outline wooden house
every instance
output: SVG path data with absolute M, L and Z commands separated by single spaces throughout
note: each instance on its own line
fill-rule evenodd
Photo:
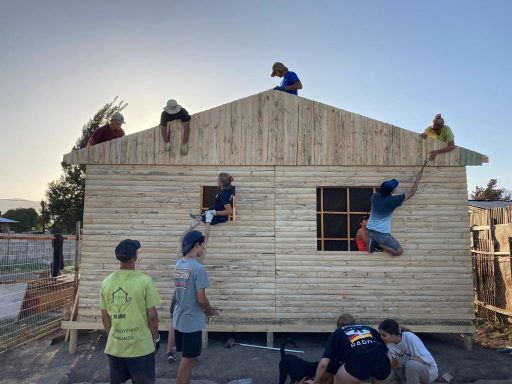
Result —
M 219 171 L 233 174 L 236 188 L 236 216 L 233 221 L 212 227 L 206 262 L 212 284 L 207 293 L 212 304 L 224 309 L 220 317 L 210 318 L 209 331 L 331 332 L 338 314 L 345 311 L 373 325 L 390 316 L 419 332 L 449 332 L 472 333 L 474 316 L 466 176 L 466 166 L 479 165 L 488 160 L 483 155 L 460 147 L 439 156 L 425 170 L 417 195 L 395 212 L 392 231 L 405 249 L 401 257 L 354 251 L 354 238 L 360 216 L 368 212 L 370 195 L 386 178 L 400 179 L 399 191 L 408 191 L 428 152 L 446 144 L 430 139 L 422 140 L 418 133 L 314 101 L 276 91 L 267 91 L 192 115 L 190 149 L 186 156 L 180 156 L 181 123 L 171 122 L 172 150 L 166 152 L 158 127 L 64 155 L 66 164 L 87 164 L 87 171 L 78 319 L 73 328 L 100 328 L 99 289 L 101 281 L 119 266 L 113 254 L 115 245 L 124 238 L 138 239 L 142 244 L 138 268 L 153 277 L 164 303 L 159 310 L 162 330 L 168 329 L 168 310 L 173 291 L 171 270 L 177 258 L 178 239 L 190 223 L 189 212 L 197 212 L 204 203 L 205 187 L 214 187 Z

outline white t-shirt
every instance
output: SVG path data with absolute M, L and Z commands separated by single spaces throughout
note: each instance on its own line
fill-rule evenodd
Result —
M 403 332 L 401 341 L 397 344 L 386 344 L 391 353 L 395 355 L 400 355 L 405 353 L 411 356 L 416 356 L 420 358 L 427 364 L 431 382 L 435 380 L 438 376 L 438 371 L 437 364 L 433 357 L 418 336 L 411 332 Z

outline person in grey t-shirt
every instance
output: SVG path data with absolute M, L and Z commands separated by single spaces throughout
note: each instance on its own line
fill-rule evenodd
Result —
M 205 289 L 210 285 L 206 269 L 197 259 L 201 257 L 203 250 L 204 237 L 200 231 L 192 230 L 185 235 L 182 242 L 182 249 L 183 257 L 176 263 L 174 271 L 175 291 L 176 302 L 173 314 L 173 325 L 176 341 L 176 350 L 183 353 L 177 376 L 176 383 L 190 383 L 192 368 L 197 356 L 201 354 L 202 332 L 205 326 L 205 316 L 213 316 L 218 315 L 218 309 L 211 306 L 207 298 Z
M 382 183 L 379 192 L 375 192 L 371 197 L 371 208 L 370 217 L 367 225 L 368 247 L 368 252 L 372 253 L 376 251 L 384 251 L 394 256 L 400 256 L 403 252 L 401 245 L 391 234 L 391 227 L 392 215 L 395 209 L 402 205 L 405 201 L 413 197 L 417 191 L 418 185 L 423 173 L 424 166 L 416 176 L 415 182 L 412 188 L 408 194 L 392 195 L 393 191 L 397 188 L 399 181 L 396 179 L 387 180 Z

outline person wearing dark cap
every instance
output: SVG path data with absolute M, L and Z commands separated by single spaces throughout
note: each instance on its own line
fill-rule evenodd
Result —
M 379 192 L 375 192 L 371 197 L 371 211 L 367 226 L 368 246 L 368 250 L 371 254 L 376 251 L 384 251 L 394 256 L 399 256 L 404 252 L 399 242 L 391 235 L 391 227 L 392 215 L 395 209 L 414 196 L 417 190 L 419 182 L 422 176 L 424 168 L 421 168 L 417 175 L 413 186 L 408 194 L 392 195 L 393 191 L 398 187 L 399 183 L 397 179 L 386 180 L 381 184 Z
M 107 124 L 95 130 L 88 142 L 87 146 L 93 146 L 100 143 L 109 141 L 118 138 L 122 137 L 126 134 L 122 128 L 122 125 L 125 124 L 124 117 L 120 112 L 114 112 L 110 118 L 110 122 Z
M 141 246 L 137 240 L 126 239 L 120 242 L 115 249 L 115 254 L 120 263 L 120 268 L 103 280 L 101 287 L 100 302 L 102 321 L 108 337 L 105 352 L 109 358 L 110 378 L 110 383 L 121 384 L 131 378 L 134 384 L 155 383 L 155 354 L 158 350 L 160 339 L 158 332 L 158 317 L 156 306 L 160 304 L 160 298 L 156 290 L 153 280 L 147 275 L 135 269 L 138 250 Z
M 283 63 L 277 62 L 273 64 L 272 69 L 271 78 L 276 76 L 282 78 L 281 84 L 273 89 L 296 95 L 298 95 L 298 90 L 303 88 L 302 84 L 295 72 L 289 71 L 287 67 Z
M 192 367 L 201 352 L 202 344 L 202 331 L 206 325 L 205 316 L 213 316 L 218 314 L 218 309 L 211 306 L 206 296 L 206 289 L 210 284 L 206 268 L 197 260 L 202 256 L 204 237 L 200 231 L 192 230 L 185 234 L 182 241 L 182 252 L 183 256 L 176 264 L 174 270 L 175 291 L 176 301 L 173 316 L 173 327 L 175 335 L 177 352 L 182 352 L 182 357 L 178 370 L 176 384 L 188 384 L 191 380 Z
M 448 152 L 456 148 L 454 141 L 454 134 L 449 126 L 445 125 L 444 120 L 441 115 L 441 113 L 437 113 L 432 121 L 432 125 L 428 126 L 423 133 L 419 135 L 424 139 L 428 137 L 442 141 L 448 144 L 444 147 L 430 152 L 429 160 L 433 161 L 438 154 Z
M 189 124 L 191 117 L 185 108 L 178 104 L 176 100 L 170 99 L 161 114 L 160 124 L 161 133 L 165 143 L 165 150 L 171 150 L 170 135 L 170 130 L 167 125 L 170 122 L 178 119 L 181 120 L 183 129 L 182 143 L 180 147 L 180 152 L 183 156 L 187 155 L 188 151 L 188 147 L 189 133 L 190 129 Z

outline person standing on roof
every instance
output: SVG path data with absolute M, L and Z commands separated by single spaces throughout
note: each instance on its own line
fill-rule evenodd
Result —
M 109 123 L 95 130 L 95 131 L 90 138 L 87 145 L 89 147 L 101 143 L 125 136 L 125 132 L 122 128 L 122 124 L 125 124 L 124 117 L 120 112 L 114 112 L 111 117 Z
M 160 124 L 161 133 L 165 143 L 166 150 L 170 150 L 171 146 L 170 139 L 170 130 L 167 125 L 169 121 L 170 122 L 174 120 L 180 119 L 182 123 L 183 130 L 182 143 L 180 148 L 180 152 L 183 156 L 187 155 L 188 151 L 188 147 L 189 133 L 190 129 L 189 124 L 191 117 L 186 109 L 179 105 L 176 100 L 170 99 L 161 114 Z
M 449 126 L 445 125 L 444 120 L 441 115 L 441 113 L 437 113 L 432 121 L 432 125 L 428 126 L 423 133 L 419 135 L 424 139 L 428 137 L 442 141 L 448 143 L 445 147 L 440 149 L 431 151 L 430 154 L 429 160 L 433 161 L 438 154 L 448 152 L 455 149 L 454 136 Z
M 280 85 L 275 87 L 274 89 L 296 95 L 298 95 L 298 90 L 303 88 L 302 84 L 295 72 L 289 71 L 287 67 L 283 63 L 277 62 L 273 64 L 272 69 L 271 77 L 278 77 L 283 78 Z

